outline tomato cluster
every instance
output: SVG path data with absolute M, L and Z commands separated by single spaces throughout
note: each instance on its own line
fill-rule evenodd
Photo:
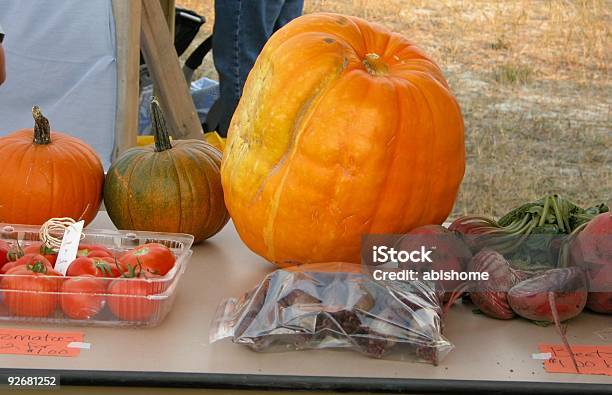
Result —
M 77 258 L 69 265 L 65 277 L 54 269 L 58 253 L 37 242 L 24 248 L 0 240 L 0 276 L 0 288 L 3 302 L 10 314 L 24 317 L 48 317 L 56 312 L 58 305 L 66 317 L 79 320 L 89 320 L 99 315 L 106 305 L 116 318 L 129 321 L 144 321 L 151 317 L 157 309 L 159 302 L 145 297 L 165 291 L 163 281 L 150 281 L 150 279 L 160 278 L 167 274 L 175 265 L 175 257 L 168 247 L 157 243 L 148 243 L 119 254 L 101 245 L 80 245 L 77 254 Z

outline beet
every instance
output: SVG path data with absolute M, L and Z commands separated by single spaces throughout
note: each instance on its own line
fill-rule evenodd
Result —
M 580 314 L 585 307 L 588 293 L 587 280 L 583 270 L 577 266 L 566 268 L 552 269 L 523 281 L 511 288 L 508 294 L 508 301 L 515 313 L 522 317 L 535 321 L 554 323 L 556 328 L 571 359 L 577 372 L 578 368 L 574 355 L 565 336 L 565 332 L 561 326 L 561 322 L 572 318 Z
M 463 242 L 452 232 L 440 225 L 425 225 L 417 228 L 411 231 L 398 242 L 397 248 L 408 251 L 420 249 L 423 245 L 433 250 L 431 257 L 432 263 L 423 263 L 419 264 L 407 263 L 401 265 L 401 269 L 412 269 L 421 271 L 430 270 L 438 271 L 442 270 L 448 272 L 452 270 L 459 272 L 465 272 L 471 257 L 471 252 Z M 446 293 L 444 298 L 448 299 L 453 291 L 458 291 L 463 285 L 461 281 L 446 280 L 440 280 L 438 284 Z
M 494 220 L 486 217 L 478 216 L 463 216 L 456 219 L 449 225 L 448 230 L 460 233 L 458 234 L 469 236 L 476 236 L 485 235 L 491 232 L 495 229 L 500 228 Z
M 589 283 L 589 294 L 587 302 L 587 307 L 596 312 L 612 314 L 612 213 L 603 213 L 598 215 L 590 221 L 571 243 L 571 254 L 573 263 L 582 267 L 586 272 Z
M 500 254 L 494 251 L 488 249 L 484 249 L 477 254 L 470 260 L 469 270 L 473 272 L 485 272 L 489 273 L 489 279 L 475 282 L 472 286 L 470 293 L 470 297 L 473 303 L 486 315 L 494 318 L 503 319 L 512 319 L 515 315 L 509 304 L 507 295 L 509 290 L 519 281 L 508 261 Z
M 458 235 L 468 247 L 472 253 L 476 253 L 485 247 L 495 245 L 495 241 L 509 235 L 503 228 L 499 226 L 495 220 L 489 218 L 478 216 L 464 216 L 458 218 L 450 224 L 448 229 Z
M 554 293 L 559 320 L 564 321 L 577 316 L 583 309 L 586 303 L 587 293 L 587 285 L 586 278 L 582 270 L 576 266 L 568 268 L 552 269 L 523 281 L 512 287 L 508 293 L 508 301 L 514 312 L 520 316 L 535 321 L 541 321 L 554 323 L 554 317 L 549 301 L 548 292 Z
M 591 310 L 595 312 L 607 314 L 612 314 L 612 292 L 589 292 L 586 307 Z

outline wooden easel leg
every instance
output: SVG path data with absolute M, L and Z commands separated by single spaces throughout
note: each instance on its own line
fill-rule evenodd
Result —
M 116 41 L 117 75 L 117 107 L 115 123 L 115 138 L 112 157 L 112 162 L 125 150 L 136 145 L 138 130 L 139 88 L 140 32 L 141 10 L 141 1 L 112 0 L 112 6 L 115 23 Z
M 188 87 L 181 69 L 180 64 L 161 5 L 159 0 L 142 0 L 141 39 L 142 51 L 154 84 L 155 89 L 166 118 L 166 122 L 173 137 L 179 139 L 197 138 L 201 139 L 203 135 L 202 128 Z
M 169 28 L 170 37 L 174 37 L 175 31 L 175 8 L 176 0 L 159 0 L 160 3 Z

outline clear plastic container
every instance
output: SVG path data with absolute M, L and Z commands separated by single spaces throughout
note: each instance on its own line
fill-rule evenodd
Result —
M 152 327 L 160 324 L 171 309 L 175 298 L 180 279 L 186 268 L 192 253 L 190 249 L 193 242 L 193 236 L 185 234 L 87 229 L 82 232 L 86 236 L 80 243 L 102 245 L 119 254 L 146 243 L 160 243 L 170 248 L 176 258 L 175 266 L 163 277 L 143 278 L 90 278 L 88 292 L 64 292 L 66 282 L 78 277 L 38 276 L 0 274 L 0 321 L 6 321 L 41 324 L 77 325 L 115 327 Z M 33 226 L 0 224 L 0 240 L 14 244 L 18 241 L 22 249 L 39 240 L 39 227 Z M 9 283 L 20 285 L 6 289 Z

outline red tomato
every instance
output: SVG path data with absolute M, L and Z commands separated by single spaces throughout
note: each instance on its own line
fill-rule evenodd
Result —
M 0 268 L 7 262 L 15 261 L 21 257 L 24 256 L 24 252 L 21 248 L 18 241 L 15 245 L 3 240 L 0 240 Z
M 15 261 L 20 258 L 24 256 L 25 254 L 23 250 L 19 244 L 19 242 L 18 242 L 14 245 L 10 245 L 10 246 L 7 253 L 7 257 L 8 261 Z
M 166 291 L 169 285 L 169 281 L 163 281 L 163 276 L 156 275 L 149 272 L 142 272 L 139 277 L 151 280 L 150 285 L 151 294 L 158 294 L 162 293 Z
M 23 249 L 24 254 L 38 254 L 43 255 L 54 267 L 56 262 L 58 253 L 54 250 L 39 242 L 37 242 L 28 246 Z
M 148 281 L 144 278 L 133 278 L 131 279 L 121 279 L 115 280 L 109 285 L 108 292 L 108 305 L 113 314 L 119 319 L 129 321 L 144 321 L 150 318 L 156 312 L 159 307 L 160 302 L 156 300 L 147 299 L 146 296 L 154 294 L 157 283 Z
M 168 247 L 157 243 L 148 243 L 135 248 L 121 256 L 120 261 L 125 270 L 129 272 L 139 268 L 143 271 L 162 276 L 164 275 L 172 269 L 175 263 L 175 257 Z M 136 270 L 137 272 L 141 270 Z
M 104 295 L 106 292 L 106 281 L 91 275 L 84 275 L 79 277 L 67 278 L 61 287 L 60 305 L 62 310 L 67 317 L 80 320 L 87 320 L 96 316 L 103 308 L 106 302 L 106 298 Z
M 0 270 L 9 260 L 8 254 L 11 249 L 11 245 L 7 242 L 3 240 L 0 240 Z
M 52 314 L 56 309 L 58 302 L 58 297 L 57 292 L 60 285 L 60 274 L 56 272 L 41 262 L 37 262 L 32 265 L 21 265 L 10 269 L 2 279 L 0 283 L 4 297 L 3 300 L 9 311 L 13 315 L 31 317 L 46 317 Z
M 71 276 L 92 275 L 98 277 L 119 277 L 122 273 L 119 265 L 112 257 L 104 257 L 100 258 L 96 257 L 88 257 L 82 256 L 76 258 L 69 266 L 66 273 L 67 276 Z
M 27 254 L 22 257 L 14 261 L 6 263 L 0 270 L 0 274 L 6 274 L 10 270 L 16 267 L 22 266 L 33 265 L 40 263 L 47 267 L 47 269 L 53 269 L 53 265 L 43 256 L 39 254 Z
M 100 245 L 94 245 L 80 244 L 77 254 L 77 258 L 82 256 L 91 258 L 98 257 L 112 257 L 114 256 L 111 250 L 110 250 L 104 246 Z

